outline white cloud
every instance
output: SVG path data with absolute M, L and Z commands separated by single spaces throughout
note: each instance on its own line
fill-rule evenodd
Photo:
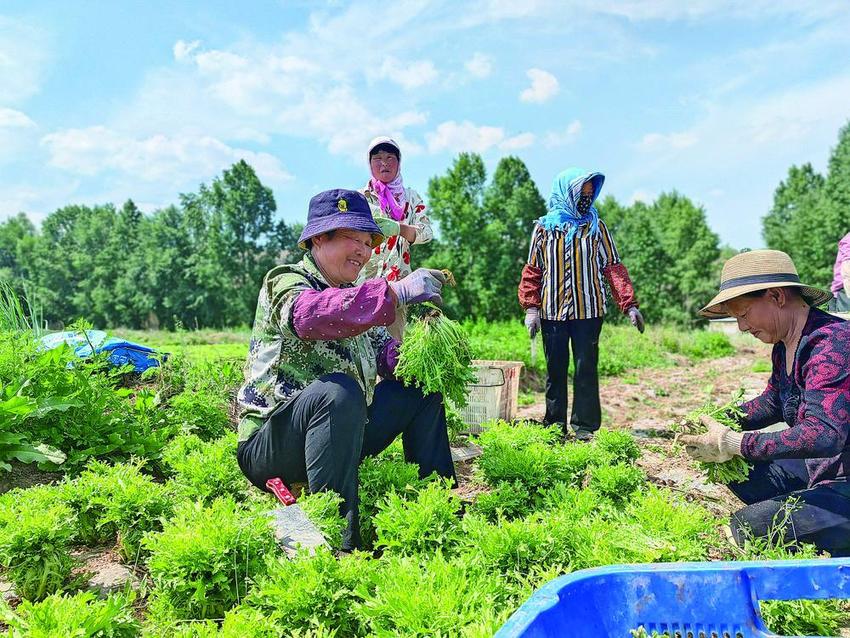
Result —
M 41 30 L 23 22 L 0 15 L 0 100 L 5 105 L 16 104 L 37 93 L 40 87 L 48 55 L 48 48 L 46 36 Z
M 534 134 L 527 132 L 506 139 L 498 145 L 500 149 L 510 151 L 529 147 L 534 144 L 536 138 Z
M 670 150 L 679 150 L 694 146 L 700 140 L 694 132 L 686 131 L 684 132 L 666 134 L 656 133 L 651 133 L 645 134 L 638 145 L 641 150 L 647 151 Z
M 301 48 L 288 45 L 264 46 L 244 43 L 233 49 L 194 49 L 183 64 L 156 70 L 148 74 L 136 97 L 115 119 L 111 128 L 131 132 L 133 137 L 152 136 L 164 132 L 174 135 L 210 136 L 231 143 L 237 141 L 267 143 L 274 135 L 315 140 L 333 154 L 347 156 L 361 164 L 367 141 L 379 133 L 409 140 L 406 129 L 426 123 L 427 114 L 415 108 L 405 108 L 405 102 L 416 102 L 397 90 L 390 109 L 383 92 L 359 89 L 366 67 L 357 71 L 357 76 L 339 75 L 337 65 L 325 66 L 322 55 L 301 55 Z M 400 66 L 394 80 L 411 86 L 431 79 L 436 72 L 431 62 L 425 61 L 422 65 Z M 421 152 L 421 148 L 410 142 L 404 149 L 406 156 Z M 314 41 L 306 53 L 314 53 L 322 47 Z M 379 108 L 372 108 L 371 98 L 378 95 Z M 334 39 L 329 45 L 340 49 L 340 43 Z M 370 68 L 380 70 L 381 63 Z
M 490 57 L 478 52 L 476 52 L 465 64 L 466 70 L 474 77 L 482 79 L 491 75 L 492 71 L 492 62 Z
M 408 90 L 418 88 L 433 83 L 439 76 L 438 72 L 431 60 L 422 60 L 405 64 L 396 58 L 391 56 L 384 60 L 380 70 L 380 75 Z
M 186 60 L 200 45 L 200 40 L 195 40 L 191 42 L 187 42 L 181 39 L 176 42 L 173 47 L 173 55 L 175 60 L 179 62 Z
M 252 165 L 261 179 L 273 185 L 280 185 L 292 180 L 292 175 L 284 169 L 279 159 L 268 153 L 260 153 L 232 147 L 213 137 L 173 137 L 159 135 L 138 139 L 117 132 L 101 125 L 84 129 L 67 129 L 44 136 L 41 143 L 49 152 L 51 165 L 73 174 L 95 176 L 111 170 L 144 181 L 168 184 L 182 184 L 193 181 L 209 179 L 240 159 L 244 159 Z
M 847 11 L 847 4 L 842 0 L 820 0 L 816 2 L 801 2 L 797 0 L 751 0 L 744 2 L 737 0 L 690 0 L 684 3 L 677 0 L 572 0 L 570 13 L 574 15 L 597 16 L 610 16 L 636 22 L 655 20 L 670 22 L 708 18 L 760 20 L 774 16 L 788 16 L 811 20 L 816 20 L 840 15 Z M 552 16 L 557 8 L 563 8 L 558 3 L 541 0 L 534 2 L 517 2 L 513 0 L 485 0 L 485 4 L 498 18 L 509 19 Z
M 498 148 L 504 151 L 511 151 L 529 147 L 534 144 L 536 137 L 533 133 L 527 132 L 508 137 L 503 128 L 483 125 L 479 126 L 469 121 L 458 122 L 451 120 L 440 123 L 434 131 L 425 134 L 429 153 L 433 154 L 445 151 L 452 152 L 470 152 L 483 153 L 493 148 Z
M 552 147 L 563 146 L 573 143 L 582 131 L 582 125 L 580 121 L 576 119 L 569 123 L 566 128 L 560 131 L 551 131 L 547 133 L 544 142 L 547 147 Z
M 0 165 L 13 162 L 17 163 L 32 145 L 38 133 L 36 123 L 24 113 L 14 109 L 0 107 Z
M 531 81 L 531 86 L 522 91 L 520 95 L 520 100 L 524 102 L 541 103 L 548 101 L 558 93 L 559 89 L 559 84 L 557 78 L 550 73 L 544 70 L 536 68 L 528 69 L 526 74 Z
M 435 131 L 426 134 L 429 152 L 434 153 L 445 151 L 455 152 L 468 151 L 482 153 L 497 145 L 503 143 L 506 136 L 502 127 L 478 126 L 466 120 L 460 123 L 453 121 L 447 121 L 438 125 Z
M 22 112 L 13 109 L 0 107 L 0 128 L 32 128 L 36 126 L 34 121 Z

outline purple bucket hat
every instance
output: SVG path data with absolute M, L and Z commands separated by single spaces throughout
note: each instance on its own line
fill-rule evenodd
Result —
M 369 204 L 363 195 L 357 191 L 342 189 L 334 189 L 319 193 L 310 200 L 307 222 L 299 239 L 299 247 L 306 250 L 306 242 L 313 237 L 337 229 L 348 229 L 370 233 L 372 237 L 372 247 L 378 247 L 385 238 L 373 218 Z

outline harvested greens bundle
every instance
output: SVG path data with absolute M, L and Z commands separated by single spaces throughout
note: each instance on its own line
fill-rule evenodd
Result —
M 741 427 L 738 420 L 746 415 L 739 408 L 743 395 L 743 391 L 739 391 L 732 400 L 723 405 L 719 406 L 709 403 L 688 414 L 681 423 L 674 426 L 674 430 L 681 434 L 703 434 L 708 430 L 700 421 L 700 416 L 706 415 L 712 418 L 736 431 L 740 431 Z M 707 480 L 712 483 L 726 484 L 732 482 L 741 482 L 748 478 L 752 466 L 743 458 L 736 455 L 734 458 L 723 463 L 698 462 L 698 466 L 707 474 Z
M 395 370 L 396 377 L 407 385 L 414 385 L 423 389 L 424 394 L 440 392 L 444 399 L 459 409 L 467 405 L 467 385 L 476 382 L 476 376 L 470 362 L 472 357 L 471 348 L 466 334 L 458 323 L 449 319 L 435 306 L 427 305 L 432 308 L 422 319 L 414 321 L 409 328 L 399 349 L 399 360 Z

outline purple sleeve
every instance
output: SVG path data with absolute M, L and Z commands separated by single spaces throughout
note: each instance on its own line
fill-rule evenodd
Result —
M 781 353 L 775 347 L 772 356 L 772 372 L 765 390 L 757 397 L 742 404 L 739 408 L 746 414 L 741 423 L 742 429 L 746 431 L 759 429 L 779 422 L 783 419 L 779 394 L 779 369 Z
M 390 325 L 395 319 L 395 298 L 385 279 L 371 279 L 358 286 L 347 288 L 329 288 L 322 291 L 306 290 L 300 293 L 294 303 L 292 314 L 292 323 L 296 334 L 299 338 L 307 340 L 334 340 L 352 337 L 362 333 L 373 327 Z
M 377 369 L 378 375 L 385 379 L 393 379 L 395 368 L 398 362 L 399 354 L 398 350 L 400 342 L 395 339 L 391 339 L 384 347 L 378 355 L 377 362 Z
M 836 334 L 832 326 L 812 334 L 806 343 L 801 343 L 798 355 L 803 361 L 800 369 L 802 390 L 797 420 L 793 427 L 779 432 L 745 434 L 742 443 L 743 457 L 757 461 L 782 458 L 826 458 L 838 455 L 846 446 L 850 424 L 850 343 L 845 334 Z

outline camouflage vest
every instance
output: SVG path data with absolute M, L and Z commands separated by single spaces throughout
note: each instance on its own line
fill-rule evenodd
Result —
M 324 290 L 330 287 L 314 262 L 311 252 L 307 252 L 299 264 L 277 266 L 266 274 L 260 291 L 247 361 L 244 370 L 245 381 L 237 395 L 240 412 L 238 435 L 240 441 L 247 440 L 271 416 L 285 407 L 308 385 L 320 377 L 336 372 L 347 374 L 359 383 L 364 392 L 367 404 L 371 404 L 377 373 L 377 355 L 390 339 L 385 327 L 376 327 L 354 337 L 335 340 L 302 340 L 295 333 L 292 321 L 292 313 L 296 297 L 305 290 Z

